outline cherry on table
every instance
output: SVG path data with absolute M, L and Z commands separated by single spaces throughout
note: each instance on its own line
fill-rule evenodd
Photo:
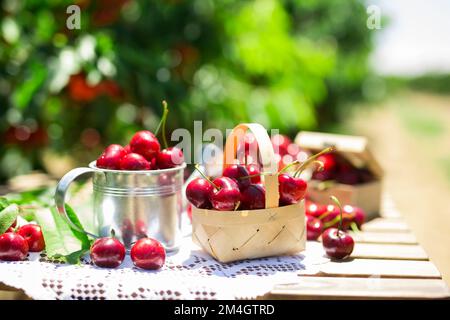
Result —
M 354 222 L 358 228 L 358 229 L 362 229 L 361 228 L 366 219 L 366 215 L 363 209 L 362 209 L 358 207 L 349 205 L 345 205 L 343 208 L 343 212 L 350 216 L 351 222 Z
M 227 177 L 219 177 L 213 180 L 213 184 L 214 186 L 209 195 L 209 199 L 214 209 L 221 211 L 230 211 L 235 210 L 238 205 L 240 201 L 241 195 L 238 184 L 234 180 Z
M 17 233 L 23 237 L 27 242 L 29 249 L 30 252 L 39 252 L 45 249 L 45 243 L 41 227 L 39 225 L 35 224 L 26 224 L 18 229 Z
M 211 204 L 209 199 L 209 195 L 213 188 L 214 188 L 212 184 L 203 178 L 196 178 L 189 183 L 186 189 L 186 197 L 195 207 L 203 209 L 207 209 L 211 208 Z
M 129 143 L 131 151 L 134 153 L 138 153 L 144 157 L 149 161 L 156 157 L 160 150 L 160 143 L 156 137 L 153 133 L 149 131 L 144 130 L 136 132 Z
M 149 162 L 141 155 L 136 153 L 129 153 L 124 156 L 120 162 L 120 169 L 125 170 L 150 170 L 151 166 Z
M 20 261 L 25 259 L 29 251 L 28 243 L 22 236 L 17 233 L 12 232 L 8 232 L 0 235 L 0 260 L 7 261 Z
M 164 264 L 166 255 L 165 250 L 161 243 L 156 240 L 152 238 L 142 238 L 135 243 L 131 249 L 131 258 L 133 262 L 137 267 L 148 270 L 155 270 L 161 268 Z
M 307 201 L 305 204 L 305 214 L 311 216 L 315 218 L 319 218 L 322 215 L 327 211 L 327 209 L 325 205 L 319 204 L 311 201 Z
M 173 168 L 177 166 L 182 164 L 184 161 L 184 156 L 182 150 L 176 147 L 171 147 L 164 149 L 156 155 L 156 165 L 158 169 L 164 169 Z
M 97 167 L 102 168 L 116 170 L 120 169 L 120 163 L 123 156 L 127 154 L 124 148 L 121 146 L 117 144 L 110 144 L 104 151 L 98 159 L 97 158 L 96 165 Z
M 242 210 L 246 210 L 265 209 L 265 190 L 263 186 L 259 184 L 251 184 L 241 192 L 241 202 L 240 207 Z
M 94 264 L 100 267 L 109 268 L 115 268 L 119 266 L 123 261 L 125 257 L 125 248 L 123 244 L 117 239 L 113 237 L 105 237 L 97 239 L 91 247 L 90 252 L 90 257 Z
M 348 234 L 343 231 L 336 228 L 330 228 L 325 230 L 322 236 L 322 243 L 327 255 L 333 258 L 338 259 L 342 259 L 346 258 L 351 255 L 354 247 L 354 241 L 352 237 Z
M 319 219 L 309 215 L 306 215 L 306 222 L 307 236 L 307 240 L 317 240 L 322 233 L 323 228 L 323 224 L 322 223 Z

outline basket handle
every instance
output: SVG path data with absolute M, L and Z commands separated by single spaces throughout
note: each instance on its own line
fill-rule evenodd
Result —
M 278 207 L 279 203 L 278 176 L 277 174 L 278 168 L 275 158 L 275 153 L 269 136 L 266 130 L 262 125 L 254 123 L 244 123 L 236 126 L 227 137 L 224 152 L 224 160 L 223 165 L 224 169 L 234 163 L 237 156 L 237 150 L 239 142 L 243 142 L 246 131 L 249 130 L 253 133 L 257 142 L 262 164 L 262 170 L 265 174 L 261 176 L 261 178 L 266 190 L 266 199 L 265 208 L 271 208 Z

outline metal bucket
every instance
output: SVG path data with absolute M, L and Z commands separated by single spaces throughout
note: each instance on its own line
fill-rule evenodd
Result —
M 93 175 L 93 186 L 94 198 L 93 217 L 96 234 L 80 230 L 94 237 L 108 237 L 113 229 L 116 236 L 128 248 L 139 238 L 149 236 L 156 239 L 162 243 L 168 252 L 178 248 L 181 238 L 182 189 L 185 164 L 169 169 L 136 171 L 103 169 L 95 167 L 95 160 L 87 167 L 74 169 L 67 173 L 58 183 L 55 195 L 55 202 L 59 212 L 74 228 L 79 229 L 68 217 L 64 206 L 66 194 L 71 182 L 81 175 L 89 173 Z

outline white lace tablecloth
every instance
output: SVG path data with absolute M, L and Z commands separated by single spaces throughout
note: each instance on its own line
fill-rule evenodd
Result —
M 80 265 L 70 265 L 55 261 L 49 261 L 43 253 L 31 253 L 24 262 L 0 262 L 0 282 L 22 290 L 32 299 L 238 299 L 255 298 L 269 292 L 275 284 L 298 282 L 299 273 L 315 273 L 318 266 L 329 261 L 320 250 L 312 250 L 313 245 L 307 246 L 307 250 L 297 255 L 249 260 L 225 264 L 216 261 L 191 242 L 190 238 L 186 238 L 179 251 L 168 255 L 165 266 L 157 271 L 145 271 L 134 267 L 128 254 L 122 265 L 116 269 L 104 269 L 93 266 L 87 256 Z

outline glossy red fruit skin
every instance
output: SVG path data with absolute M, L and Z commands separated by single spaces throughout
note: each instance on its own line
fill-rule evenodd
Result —
M 234 211 L 240 201 L 241 195 L 238 184 L 234 180 L 227 177 L 218 177 L 213 182 L 219 189 L 213 188 L 209 195 L 209 199 L 213 208 L 220 211 Z
M 237 164 L 236 164 L 229 166 L 224 169 L 222 175 L 229 178 L 233 179 L 238 185 L 241 191 L 247 188 L 251 183 L 251 179 L 249 178 L 242 178 L 249 176 L 249 173 L 245 166 Z
M 123 261 L 125 257 L 125 248 L 123 244 L 117 239 L 112 237 L 98 238 L 91 247 L 90 252 L 90 256 L 93 263 L 97 266 L 105 268 L 115 268 L 119 266 Z
M 8 232 L 0 235 L 0 260 L 7 261 L 20 261 L 25 259 L 29 251 L 28 244 L 26 240 L 20 235 L 12 232 Z
M 132 153 L 131 148 L 129 145 L 125 145 L 127 146 L 124 146 L 124 152 L 125 154 Z
M 248 210 L 265 209 L 265 190 L 263 186 L 259 184 L 251 184 L 245 189 L 241 192 L 241 199 L 240 210 Z
M 326 206 L 326 214 L 322 215 L 322 219 L 321 217 L 322 222 L 324 225 L 332 221 L 336 221 L 336 218 L 340 216 L 340 212 L 338 207 L 332 204 Z M 338 221 L 333 224 L 334 225 L 327 226 L 327 228 L 333 227 L 337 227 L 339 223 Z
M 321 171 L 315 171 L 313 174 L 312 178 L 314 179 L 323 181 L 328 180 L 334 179 L 336 174 L 337 168 L 337 160 L 335 154 L 329 153 L 321 155 L 317 159 L 317 161 L 319 161 L 323 163 L 323 170 Z
M 182 164 L 184 161 L 184 157 L 183 153 L 179 148 L 175 147 L 170 147 L 168 148 L 163 150 L 157 154 L 156 159 L 156 164 L 157 168 L 162 169 L 166 169 L 175 167 Z
M 326 212 L 327 210 L 325 205 L 323 205 L 309 201 L 306 203 L 305 204 L 305 214 L 311 216 L 315 218 L 318 218 Z
M 97 167 L 102 168 L 114 170 L 116 170 L 120 169 L 120 162 L 123 157 L 126 153 L 125 149 L 121 146 L 117 144 L 112 144 L 107 147 L 99 158 L 97 159 L 96 164 Z
M 122 159 L 120 163 L 120 169 L 123 170 L 150 170 L 151 166 L 149 162 L 141 155 L 136 153 L 130 153 L 125 155 Z
M 209 195 L 214 187 L 204 178 L 196 178 L 189 183 L 186 189 L 186 196 L 189 202 L 193 205 L 198 208 L 204 209 L 208 209 L 212 207 L 209 199 Z
M 318 239 L 322 233 L 323 227 L 321 220 L 312 216 L 306 215 L 306 220 L 307 236 L 307 240 L 314 241 Z
M 45 243 L 41 228 L 39 225 L 35 224 L 26 224 L 18 229 L 17 233 L 23 237 L 27 242 L 29 249 L 30 252 L 39 252 L 45 249 Z
M 339 169 L 335 177 L 338 182 L 344 184 L 354 185 L 360 183 L 360 175 L 358 170 L 354 168 L 349 164 L 348 163 L 344 163 L 339 165 Z
M 361 229 L 361 227 L 365 221 L 366 217 L 365 213 L 361 208 L 353 206 L 347 205 L 346 204 L 343 208 L 343 214 L 345 213 L 349 215 L 351 218 L 351 222 L 355 222 L 358 228 Z
M 133 153 L 137 153 L 145 157 L 149 161 L 156 157 L 160 150 L 160 144 L 158 140 L 154 134 L 149 131 L 138 131 L 132 138 L 129 144 L 130 148 Z
M 258 184 L 256 183 L 261 183 L 261 178 L 260 174 L 261 172 L 259 166 L 256 164 L 250 164 L 246 166 L 246 168 L 250 176 L 254 176 L 250 178 L 251 183 Z
M 296 203 L 304 198 L 306 192 L 307 186 L 307 182 L 300 178 L 295 178 L 287 174 L 280 174 L 278 177 L 279 186 L 280 202 L 281 205 L 288 205 Z
M 165 250 L 161 243 L 154 239 L 150 238 L 142 238 L 135 243 L 131 249 L 131 258 L 134 264 L 138 267 L 147 270 L 155 270 L 161 268 L 164 264 L 166 255 Z
M 353 250 L 354 246 L 354 241 L 352 237 L 346 233 L 335 228 L 330 228 L 323 232 L 322 237 L 322 243 L 326 253 L 330 257 L 336 259 L 344 259 L 350 256 Z

